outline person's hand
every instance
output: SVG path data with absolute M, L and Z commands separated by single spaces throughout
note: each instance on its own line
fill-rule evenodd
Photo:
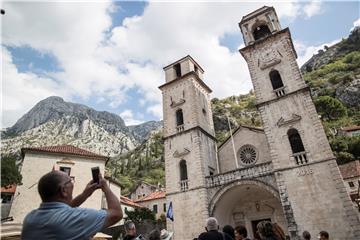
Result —
M 107 183 L 106 179 L 103 178 L 101 174 L 99 174 L 99 185 L 98 183 L 97 187 L 102 189 L 102 191 L 105 191 L 108 186 Z
M 98 188 L 99 188 L 98 184 L 93 182 L 93 180 L 91 180 L 86 186 L 83 192 L 83 193 L 87 198 L 91 196 L 94 191 Z

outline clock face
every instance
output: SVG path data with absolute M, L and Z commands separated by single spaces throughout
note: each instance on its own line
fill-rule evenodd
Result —
M 260 54 L 260 61 L 264 63 L 269 62 L 270 62 L 275 59 L 278 58 L 278 54 L 276 53 L 274 49 L 270 48 L 265 49 L 261 50 L 259 56 Z

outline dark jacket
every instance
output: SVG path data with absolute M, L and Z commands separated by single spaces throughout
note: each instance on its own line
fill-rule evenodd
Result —
M 136 239 L 136 236 L 126 235 L 125 234 L 124 240 L 132 240 Z
M 212 230 L 210 231 L 201 233 L 198 238 L 198 240 L 224 240 L 224 237 L 222 233 L 216 230 Z

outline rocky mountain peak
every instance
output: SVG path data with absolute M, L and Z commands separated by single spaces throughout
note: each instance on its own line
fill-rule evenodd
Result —
M 60 119 L 67 118 L 80 123 L 88 119 L 96 123 L 109 132 L 114 133 L 118 131 L 129 132 L 122 118 L 115 114 L 104 111 L 100 112 L 81 104 L 73 103 L 64 101 L 61 97 L 55 96 L 51 96 L 39 102 L 27 113 L 17 121 L 15 125 L 8 129 L 6 133 L 9 135 L 15 135 L 37 127 L 47 122 Z

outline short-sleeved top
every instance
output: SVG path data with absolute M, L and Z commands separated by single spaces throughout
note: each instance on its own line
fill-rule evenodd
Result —
M 48 202 L 46 203 L 42 203 L 39 208 L 30 212 L 24 219 L 22 233 L 22 239 L 27 240 L 34 239 L 54 239 L 58 240 L 67 239 L 67 240 L 74 239 L 88 239 L 101 230 L 104 224 L 107 213 L 105 210 L 99 210 L 84 208 L 79 208 L 77 207 L 73 208 L 64 203 L 58 202 Z

